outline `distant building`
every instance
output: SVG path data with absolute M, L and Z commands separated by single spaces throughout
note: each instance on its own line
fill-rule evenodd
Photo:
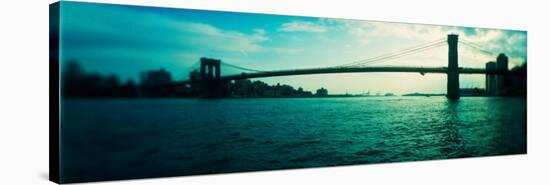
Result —
M 496 75 L 494 74 L 487 74 L 485 79 L 486 91 L 487 95 L 492 96 L 492 95 L 496 95 L 497 86 L 496 79 Z M 489 71 L 493 72 L 496 71 L 497 66 L 496 62 L 491 61 L 486 63 L 486 70 Z
M 463 88 L 459 89 L 460 96 L 485 96 L 486 94 L 486 93 L 485 89 L 475 88 Z
M 167 84 L 172 82 L 171 74 L 167 71 L 165 69 L 161 69 L 159 70 L 152 70 L 141 73 L 140 80 L 141 78 L 141 84 L 144 85 L 160 85 Z
M 508 68 L 508 57 L 504 54 L 502 53 L 498 55 L 497 60 L 497 70 L 502 74 L 496 75 L 496 87 L 497 85 L 496 93 L 499 94 L 506 94 L 508 90 L 508 79 L 507 81 L 508 75 L 507 76 Z
M 509 79 L 509 95 L 516 96 L 526 96 L 527 92 L 527 67 L 525 62 L 523 65 L 514 67 L 514 68 L 510 70 L 509 74 L 511 74 Z
M 141 89 L 142 95 L 146 96 L 155 97 L 165 96 L 169 96 L 173 95 L 173 90 L 169 89 L 166 85 L 172 83 L 172 78 L 170 73 L 164 69 L 159 69 L 161 70 L 153 70 L 142 72 L 140 76 L 141 84 Z
M 328 90 L 324 88 L 321 88 L 317 90 L 315 94 L 315 96 L 328 96 Z
M 486 70 L 489 72 L 497 72 L 497 74 L 486 74 L 486 95 L 493 96 L 525 96 L 527 88 L 527 72 L 526 63 L 520 66 L 517 66 L 509 70 L 509 61 L 508 57 L 504 54 L 498 54 L 496 62 L 490 62 L 486 63 Z
M 189 75 L 189 80 L 192 81 L 196 81 L 200 80 L 201 76 L 200 72 L 198 70 L 194 70 L 190 72 Z
M 502 53 L 497 56 L 497 69 L 500 71 L 507 71 L 508 69 L 508 57 L 504 54 Z
M 384 94 L 384 96 L 395 96 L 395 94 L 393 93 L 388 93 Z

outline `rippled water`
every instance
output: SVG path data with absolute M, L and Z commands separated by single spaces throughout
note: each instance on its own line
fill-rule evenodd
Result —
M 526 153 L 526 98 L 464 97 L 454 103 L 442 97 L 366 97 L 362 98 L 305 98 L 269 99 L 230 99 L 212 100 L 190 99 L 77 99 L 64 100 L 62 118 L 61 179 L 65 182 L 87 181 L 247 171 L 388 162 L 440 159 L 463 157 Z

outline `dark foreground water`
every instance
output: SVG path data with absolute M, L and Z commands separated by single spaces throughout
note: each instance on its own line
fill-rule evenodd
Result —
M 424 160 L 526 153 L 526 98 L 506 98 L 464 97 L 454 103 L 442 97 L 367 97 L 369 98 L 237 99 L 207 100 L 191 99 L 77 99 L 64 100 L 62 106 L 61 180 L 67 182 L 105 180 L 165 176 L 280 169 L 404 161 Z

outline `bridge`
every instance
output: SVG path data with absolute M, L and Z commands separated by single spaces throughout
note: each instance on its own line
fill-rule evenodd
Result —
M 303 75 L 318 74 L 341 73 L 352 73 L 375 72 L 388 72 L 411 73 L 418 73 L 422 74 L 431 73 L 448 73 L 448 68 L 444 67 L 348 67 L 344 68 L 321 68 L 305 69 L 287 70 L 273 71 L 253 73 L 245 73 L 234 75 L 223 76 L 218 79 L 224 81 L 248 79 L 255 78 L 273 77 L 280 76 Z M 459 68 L 458 71 L 459 73 L 468 74 L 485 74 L 487 73 L 485 69 L 471 68 Z
M 419 73 L 423 75 L 427 73 L 438 73 L 447 74 L 447 98 L 453 100 L 460 99 L 459 88 L 459 74 L 486 74 L 486 90 L 495 89 L 503 78 L 498 78 L 508 72 L 508 58 L 503 54 L 498 55 L 497 62 L 488 62 L 485 68 L 467 68 L 459 67 L 458 62 L 458 43 L 461 43 L 471 48 L 487 53 L 492 53 L 484 50 L 478 45 L 468 41 L 459 41 L 457 34 L 449 34 L 446 39 L 440 39 L 417 46 L 396 52 L 343 65 L 320 68 L 296 69 L 265 71 L 257 70 L 225 63 L 218 59 L 201 58 L 200 63 L 200 78 L 177 82 L 176 85 L 187 85 L 194 84 L 199 86 L 203 97 L 212 98 L 217 98 L 221 96 L 220 87 L 222 83 L 234 80 L 283 76 L 320 74 L 343 73 L 391 72 L 408 73 Z M 435 48 L 444 45 L 448 45 L 448 65 L 445 67 L 391 67 L 369 66 L 371 64 L 390 59 L 393 59 Z M 251 72 L 231 75 L 221 76 L 221 65 Z

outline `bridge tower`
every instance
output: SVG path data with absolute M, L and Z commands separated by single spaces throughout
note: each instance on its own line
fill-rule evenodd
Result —
M 460 98 L 459 89 L 459 78 L 458 55 L 457 47 L 458 39 L 458 35 L 454 34 L 450 34 L 447 36 L 448 50 L 448 61 L 447 84 L 447 98 L 453 100 L 459 99 Z
M 221 60 L 206 58 L 202 57 L 204 58 L 200 58 L 200 70 L 201 84 L 200 86 L 201 96 L 207 98 L 217 98 L 221 97 L 221 85 L 220 78 L 221 70 L 220 66 Z

